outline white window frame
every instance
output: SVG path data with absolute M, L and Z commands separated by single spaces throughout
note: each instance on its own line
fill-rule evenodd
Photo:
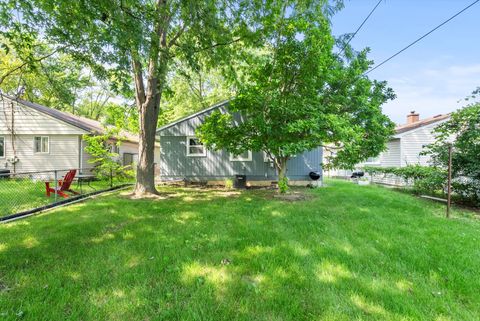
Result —
M 5 136 L 0 136 L 0 140 L 3 140 L 3 155 L 0 155 L 0 159 L 6 158 L 6 140 Z
M 206 155 L 206 149 L 205 145 L 201 144 L 201 145 L 189 145 L 190 139 L 194 139 L 198 140 L 198 138 L 194 136 L 187 136 L 186 139 L 186 153 L 187 157 L 205 157 Z M 203 147 L 203 152 L 201 153 L 190 153 L 190 147 L 198 147 L 201 146 Z
M 230 158 L 229 156 L 230 161 L 240 161 L 238 162 L 247 161 L 252 161 L 252 152 L 247 150 L 248 154 L 247 158 L 235 158 L 237 157 L 232 153 L 230 153 Z M 236 156 L 238 157 L 238 155 Z
M 49 154 L 50 152 L 50 137 L 48 136 L 34 136 L 33 142 L 33 146 L 34 154 Z M 47 151 L 43 151 L 37 152 L 36 149 L 35 141 L 36 143 L 36 138 L 37 138 L 40 137 L 40 143 L 41 141 L 40 148 L 42 148 L 43 144 L 42 142 L 44 138 L 46 138 L 48 143 L 47 146 Z

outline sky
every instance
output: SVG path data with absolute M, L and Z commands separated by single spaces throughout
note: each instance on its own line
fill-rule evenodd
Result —
M 480 2 L 409 49 L 369 74 L 370 78 L 387 81 L 389 86 L 395 91 L 397 98 L 383 105 L 383 111 L 397 124 L 405 123 L 407 114 L 413 110 L 419 113 L 421 119 L 453 111 L 465 105 L 464 98 L 480 85 L 480 6 Z M 376 10 L 352 41 L 351 44 L 356 51 L 368 47 L 372 50 L 368 57 L 378 63 L 389 57 L 474 1 L 472 0 L 383 0 Z M 345 8 L 334 16 L 332 22 L 333 33 L 337 36 L 355 31 L 379 0 L 345 0 Z

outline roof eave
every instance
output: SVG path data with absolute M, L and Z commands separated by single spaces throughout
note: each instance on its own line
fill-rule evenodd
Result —
M 447 121 L 450 117 L 452 113 L 448 113 L 448 114 L 443 115 L 437 119 L 428 123 L 422 124 L 418 126 L 411 128 L 401 128 L 395 132 L 397 133 L 391 138 L 400 138 L 407 134 L 415 131 L 427 126 L 441 122 Z
M 182 122 L 193 118 L 201 115 L 211 110 L 225 106 L 229 101 L 230 103 L 231 99 L 227 99 L 197 112 L 190 115 L 186 116 L 168 124 L 162 126 L 157 129 L 156 134 L 158 134 L 162 131 Z

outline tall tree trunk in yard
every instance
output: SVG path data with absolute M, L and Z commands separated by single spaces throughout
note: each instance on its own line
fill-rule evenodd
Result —
M 159 98 L 156 99 L 152 99 L 142 104 L 139 115 L 140 130 L 139 149 L 139 157 L 137 167 L 137 180 L 135 188 L 135 195 L 140 196 L 148 194 L 157 194 L 157 191 L 155 187 L 155 173 L 154 162 L 156 127 L 159 111 Z
M 137 168 L 137 176 L 134 194 L 139 197 L 151 194 L 158 194 L 155 185 L 154 160 L 156 128 L 159 114 L 161 97 L 164 85 L 166 81 L 166 74 L 168 62 L 168 48 L 166 39 L 169 19 L 165 14 L 166 0 L 157 0 L 156 4 L 158 16 L 151 39 L 149 54 L 146 84 L 145 86 L 143 74 L 142 64 L 138 57 L 138 49 L 133 49 L 131 53 L 132 57 L 132 67 L 135 83 L 136 102 L 139 113 L 139 123 L 140 127 L 139 142 L 139 158 Z

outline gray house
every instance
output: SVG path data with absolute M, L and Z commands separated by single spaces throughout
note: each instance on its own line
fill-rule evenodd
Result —
M 273 181 L 277 180 L 277 174 L 274 165 L 263 152 L 246 152 L 241 155 L 233 155 L 224 150 L 216 151 L 207 149 L 195 136 L 195 130 L 210 113 L 216 110 L 226 113 L 228 100 L 220 103 L 161 127 L 157 131 L 160 141 L 160 181 L 177 181 L 181 180 L 203 182 L 214 184 L 220 184 L 227 179 L 232 178 L 236 175 L 247 175 L 247 185 L 269 185 Z M 321 164 L 322 160 L 322 148 L 319 147 L 290 159 L 288 165 L 287 175 L 292 185 L 305 185 L 312 182 L 308 174 L 313 171 L 322 172 Z

